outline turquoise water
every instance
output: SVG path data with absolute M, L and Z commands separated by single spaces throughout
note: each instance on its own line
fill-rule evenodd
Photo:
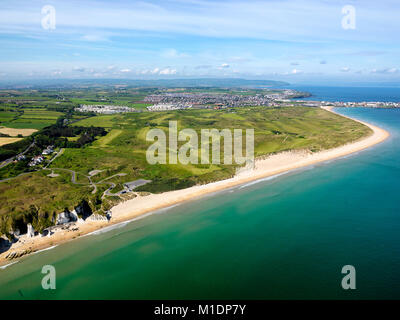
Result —
M 0 298 L 33 299 L 177 299 L 192 298 L 315 299 L 400 298 L 400 141 L 400 110 L 340 109 L 341 113 L 359 118 L 384 127 L 392 133 L 391 138 L 378 146 L 354 155 L 281 176 L 277 178 L 230 190 L 169 209 L 102 234 L 92 235 L 25 258 L 0 272 Z M 57 272 L 57 290 L 47 292 L 41 288 L 41 267 L 46 264 L 54 265 Z M 357 269 L 357 289 L 349 292 L 341 289 L 342 267 L 349 264 Z

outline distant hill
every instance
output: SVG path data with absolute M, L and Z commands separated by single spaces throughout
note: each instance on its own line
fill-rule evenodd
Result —
M 234 87 L 263 86 L 267 87 L 286 86 L 290 84 L 285 82 L 280 81 L 264 80 L 251 80 L 231 78 L 224 78 L 220 79 L 212 78 L 202 78 L 200 79 L 175 79 L 171 80 L 167 79 L 153 80 L 131 80 L 127 82 L 130 84 L 137 83 L 138 85 L 151 86 L 176 87 Z
M 29 82 L 24 81 L 12 82 L 7 82 L 0 83 L 0 87 L 5 89 L 16 88 L 33 88 L 37 87 L 44 88 L 57 88 L 89 86 L 88 87 L 122 85 L 148 87 L 218 87 L 223 88 L 230 87 L 278 87 L 290 85 L 289 83 L 281 81 L 265 80 L 251 80 L 232 78 L 200 78 L 198 79 L 169 79 L 147 80 L 115 79 L 79 79 L 37 80 L 33 80 Z

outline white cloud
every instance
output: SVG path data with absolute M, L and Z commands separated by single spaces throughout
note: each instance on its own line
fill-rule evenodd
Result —
M 299 74 L 304 73 L 302 71 L 297 69 L 293 69 L 291 72 L 291 74 Z
M 216 76 L 238 70 L 244 74 L 254 76 L 260 69 L 279 74 L 298 74 L 302 71 L 293 68 L 306 69 L 305 75 L 322 70 L 336 76 L 343 65 L 352 66 L 351 72 L 340 76 L 350 76 L 356 69 L 367 68 L 364 73 L 381 73 L 389 76 L 399 73 L 396 68 L 383 69 L 387 66 L 397 66 L 396 57 L 399 46 L 396 42 L 395 30 L 400 30 L 400 22 L 397 12 L 387 5 L 377 6 L 370 0 L 358 4 L 357 12 L 363 19 L 356 32 L 344 32 L 340 27 L 340 8 L 335 1 L 305 0 L 290 1 L 260 0 L 249 1 L 243 0 L 228 1 L 224 0 L 190 0 L 188 4 L 181 0 L 159 1 L 129 1 L 105 2 L 101 0 L 89 0 L 82 2 L 77 0 L 57 1 L 57 30 L 46 32 L 40 28 L 40 10 L 36 9 L 35 1 L 21 0 L 18 4 L 9 0 L 4 0 L 0 14 L 0 33 L 4 35 L 18 34 L 17 38 L 5 35 L 0 44 L 1 48 L 14 47 L 21 48 L 21 58 L 14 70 L 22 70 L 21 61 L 30 61 L 34 67 L 24 68 L 23 73 L 32 70 L 45 70 L 48 76 L 56 67 L 63 70 L 66 77 L 75 65 L 84 65 L 86 69 L 82 75 L 93 75 L 89 71 L 91 67 L 108 75 L 122 76 L 120 69 L 130 65 L 136 74 L 156 75 L 161 74 L 176 74 L 176 67 L 181 75 L 209 74 Z M 12 50 L 6 50 L 4 55 L 10 55 L 2 61 L 11 65 L 14 59 Z M 45 50 L 49 40 L 58 44 L 51 51 Z M 18 38 L 37 37 L 39 41 L 30 43 Z M 398 0 L 384 0 L 393 2 L 392 8 L 399 9 Z M 49 57 L 38 59 L 39 49 Z M 13 74 L 10 66 L 6 65 L 3 71 Z M 374 58 L 360 60 L 355 54 Z M 115 69 L 107 69 L 107 64 L 117 64 Z M 241 65 L 247 58 L 251 58 L 251 63 Z M 46 61 L 45 68 L 39 67 L 41 61 Z M 329 59 L 329 66 L 322 66 L 327 62 L 320 59 Z M 151 68 L 155 65 L 161 66 L 157 70 Z M 371 65 L 378 69 L 371 72 Z M 137 66 L 131 66 L 133 58 Z M 265 39 L 269 41 L 258 41 L 253 39 Z M 212 68 L 200 67 L 210 64 Z M 31 52 L 22 48 L 33 48 Z M 381 58 L 384 50 L 389 51 Z M 183 65 L 188 66 L 185 73 Z M 385 47 L 386 40 L 390 47 Z M 82 59 L 75 58 L 82 54 Z
M 173 75 L 177 73 L 177 70 L 175 69 L 166 68 L 162 70 L 158 73 L 161 75 Z
M 395 68 L 386 68 L 384 69 L 373 69 L 372 68 L 371 73 L 388 74 L 394 74 L 399 72 L 399 69 Z
M 122 69 L 119 71 L 123 73 L 127 73 L 131 72 L 131 69 L 125 68 L 126 69 Z
M 161 69 L 157 67 L 156 68 L 149 70 L 151 69 L 145 69 L 138 72 L 139 74 L 144 75 L 173 75 L 177 73 L 177 70 L 169 67 L 162 69 Z
M 120 1 L 109 2 L 89 0 L 84 1 L 57 1 L 57 28 L 92 29 L 136 30 L 141 31 L 170 32 L 208 36 L 247 37 L 269 39 L 282 41 L 287 39 L 298 40 L 298 36 L 314 36 L 321 39 L 334 39 L 346 37 L 347 40 L 368 38 L 393 40 L 393 35 L 400 26 L 400 22 L 398 18 L 398 3 L 392 0 L 390 5 L 373 6 L 370 1 L 358 5 L 357 11 L 363 18 L 364 25 L 353 34 L 345 33 L 338 27 L 341 17 L 337 1 L 306 0 L 288 1 L 247 1 L 243 0 L 229 1 L 218 1 L 192 0 L 188 6 L 185 1 L 162 1 L 155 4 L 142 1 L 124 1 L 122 6 Z M 23 28 L 29 29 L 36 25 L 40 29 L 40 12 L 37 13 L 35 1 L 22 0 L 15 4 L 9 1 L 0 12 L 0 24 L 3 28 L 12 29 L 17 31 Z M 89 41 L 105 40 L 103 36 L 89 34 L 83 37 Z
M 226 69 L 230 67 L 230 65 L 226 63 L 224 63 L 222 64 L 217 68 L 221 70 L 223 69 Z
M 339 70 L 342 72 L 349 72 L 350 70 L 350 68 L 348 67 L 343 67 Z

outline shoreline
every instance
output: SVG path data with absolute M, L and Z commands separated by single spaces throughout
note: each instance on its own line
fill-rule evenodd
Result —
M 203 185 L 195 186 L 185 189 L 137 197 L 118 204 L 111 209 L 112 217 L 109 221 L 89 221 L 81 223 L 73 223 L 70 229 L 66 228 L 56 232 L 50 237 L 37 236 L 30 238 L 22 235 L 21 240 L 12 245 L 10 249 L 0 254 L 0 266 L 9 265 L 17 263 L 19 258 L 9 260 L 5 258 L 10 252 L 32 252 L 25 255 L 33 254 L 39 251 L 53 247 L 80 237 L 89 235 L 113 227 L 124 222 L 128 223 L 133 220 L 147 216 L 153 212 L 173 206 L 204 196 L 259 180 L 286 173 L 315 164 L 335 159 L 361 151 L 380 143 L 387 139 L 390 135 L 387 131 L 378 127 L 340 114 L 334 111 L 332 107 L 320 107 L 323 109 L 366 125 L 373 131 L 371 135 L 351 143 L 338 147 L 314 153 L 306 151 L 287 151 L 256 160 L 254 170 L 241 170 L 232 178 Z

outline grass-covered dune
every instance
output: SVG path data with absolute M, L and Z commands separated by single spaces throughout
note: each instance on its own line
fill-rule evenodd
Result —
M 168 131 L 169 121 L 174 120 L 178 122 L 178 129 L 191 128 L 200 133 L 201 129 L 213 128 L 220 129 L 228 128 L 255 129 L 255 157 L 288 150 L 308 149 L 314 152 L 339 146 L 358 139 L 370 133 L 370 129 L 358 123 L 318 108 L 294 107 L 267 108 L 259 107 L 252 108 L 238 108 L 231 112 L 224 110 L 198 110 L 152 113 L 139 113 L 120 115 L 107 115 L 94 117 L 76 122 L 76 126 L 104 126 L 110 132 L 105 136 L 101 138 L 85 149 L 81 150 L 66 150 L 63 156 L 56 160 L 52 166 L 58 167 L 73 168 L 85 173 L 96 169 L 109 171 L 106 174 L 122 172 L 128 173 L 122 180 L 127 181 L 139 178 L 163 181 L 168 185 L 170 179 L 175 179 L 192 183 L 202 183 L 230 177 L 234 172 L 234 166 L 214 165 L 151 165 L 147 163 L 145 155 L 147 149 L 151 143 L 145 140 L 147 131 L 153 128 L 158 128 Z M 143 190 L 155 192 L 165 190 L 167 186 L 160 190 L 154 190 L 150 184 L 142 187 Z
M 146 150 L 153 143 L 146 141 L 146 132 L 154 127 L 168 131 L 169 121 L 178 121 L 178 130 L 186 128 L 195 129 L 199 134 L 201 129 L 255 129 L 255 156 L 257 157 L 289 150 L 309 150 L 313 152 L 336 147 L 359 139 L 370 134 L 371 130 L 364 125 L 321 109 L 304 107 L 291 107 L 267 108 L 263 107 L 239 108 L 232 110 L 190 110 L 153 113 L 149 112 L 109 115 L 101 115 L 82 120 L 72 124 L 81 127 L 104 127 L 108 133 L 82 148 L 66 148 L 63 154 L 49 165 L 61 176 L 54 178 L 48 177 L 49 171 L 34 172 L 0 184 L 0 229 L 4 233 L 12 226 L 14 218 L 32 214 L 32 207 L 36 208 L 36 221 L 39 226 L 49 224 L 55 213 L 60 212 L 67 208 L 71 210 L 83 200 L 100 208 L 100 202 L 115 201 L 114 197 L 105 197 L 101 200 L 104 190 L 111 186 L 103 181 L 114 183 L 119 191 L 123 183 L 139 179 L 153 180 L 137 189 L 141 191 L 160 192 L 188 187 L 193 185 L 206 183 L 231 177 L 235 174 L 236 165 L 197 164 L 151 165 L 146 161 Z M 102 170 L 91 178 L 92 182 L 99 183 L 96 194 L 92 194 L 93 188 L 88 186 L 87 177 L 92 170 Z M 71 183 L 71 174 L 59 172 L 57 168 L 69 169 L 78 172 L 77 184 Z

